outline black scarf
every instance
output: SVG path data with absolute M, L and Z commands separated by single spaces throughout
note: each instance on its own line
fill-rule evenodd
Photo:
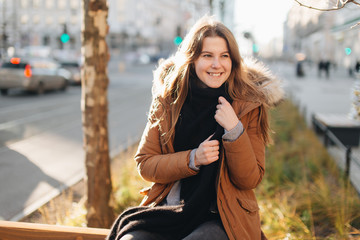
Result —
M 209 210 L 212 202 L 216 201 L 216 188 L 215 184 L 219 160 L 209 165 L 203 166 L 197 175 L 181 180 L 181 191 L 180 196 L 183 204 L 176 206 L 138 207 L 130 208 L 122 213 L 115 222 L 107 239 L 112 240 L 119 239 L 127 233 L 138 230 L 143 230 L 159 234 L 168 239 L 182 239 L 193 231 L 197 226 L 213 217 Z M 190 88 L 178 120 L 175 131 L 174 148 L 176 152 L 197 148 L 200 144 L 211 135 L 214 134 L 211 139 L 217 139 L 221 144 L 221 138 L 225 130 L 215 121 L 214 117 L 219 96 L 223 96 L 229 101 L 231 100 L 227 93 L 225 83 L 218 89 L 208 88 L 202 88 L 198 86 L 199 80 L 193 77 L 190 81 Z

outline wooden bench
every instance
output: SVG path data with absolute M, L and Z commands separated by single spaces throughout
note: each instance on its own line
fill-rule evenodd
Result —
M 345 115 L 333 114 L 312 114 L 312 123 L 314 128 L 317 133 L 324 134 L 324 143 L 325 147 L 336 144 L 338 147 L 342 148 L 345 152 L 345 176 L 349 177 L 350 170 L 352 157 L 351 158 L 352 151 L 352 147 L 356 147 L 359 146 L 360 136 L 360 121 L 354 120 L 349 118 Z
M 57 240 L 104 240 L 110 231 L 109 229 L 94 228 L 72 227 L 53 225 L 40 224 L 28 223 L 16 222 L 4 221 L 0 221 L 0 240 L 50 240 L 48 239 Z
M 317 133 L 324 133 L 325 135 L 324 141 L 326 146 L 329 144 L 329 140 L 327 132 L 329 131 L 337 137 L 341 142 L 344 146 L 359 146 L 360 136 L 360 121 L 354 120 L 349 118 L 345 115 L 341 114 L 313 114 L 312 119 L 312 123 Z

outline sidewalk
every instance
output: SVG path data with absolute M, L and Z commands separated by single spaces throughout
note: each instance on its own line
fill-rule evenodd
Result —
M 316 113 L 331 114 L 341 114 L 348 115 L 350 111 L 352 102 L 352 90 L 355 80 L 354 78 L 350 78 L 345 70 L 346 69 L 331 70 L 329 79 L 326 79 L 324 74 L 321 78 L 318 77 L 316 66 L 310 67 L 305 65 L 305 77 L 297 78 L 295 74 L 295 66 L 291 64 L 275 64 L 272 68 L 284 81 L 285 89 L 287 96 L 297 105 L 307 121 L 308 125 L 312 127 L 311 118 L 312 114 Z M 350 169 L 350 180 L 360 194 L 360 147 L 352 147 L 352 157 Z M 328 147 L 329 154 L 334 158 L 340 168 L 345 169 L 345 151 L 335 146 Z

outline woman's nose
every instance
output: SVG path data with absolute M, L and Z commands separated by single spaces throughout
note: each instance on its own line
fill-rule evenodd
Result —
M 216 58 L 213 58 L 212 64 L 212 68 L 218 68 L 220 65 L 219 59 L 215 57 Z

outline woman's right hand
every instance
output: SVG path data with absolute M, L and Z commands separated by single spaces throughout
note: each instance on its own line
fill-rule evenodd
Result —
M 218 160 L 219 158 L 219 141 L 217 140 L 211 140 L 209 139 L 213 136 L 211 135 L 204 141 L 200 144 L 195 153 L 195 165 L 198 167 L 204 165 L 208 165 Z

